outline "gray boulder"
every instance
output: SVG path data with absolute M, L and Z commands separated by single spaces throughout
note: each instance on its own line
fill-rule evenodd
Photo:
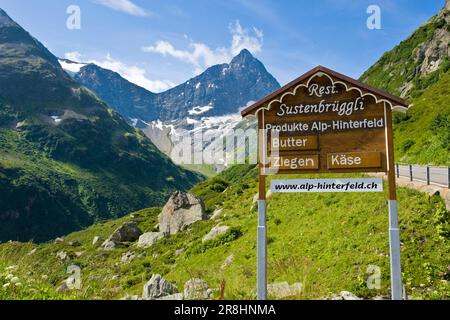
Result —
M 99 236 L 95 236 L 93 239 L 92 244 L 94 246 L 96 246 L 100 245 L 101 242 L 105 240 L 103 239 Z
M 166 296 L 156 299 L 159 300 L 174 300 L 172 301 L 179 300 L 183 300 L 183 294 L 181 293 L 177 293 L 175 294 Z
M 56 256 L 62 264 L 63 263 L 64 263 L 70 259 L 70 257 L 67 252 L 63 251 L 59 251 L 56 255 Z
M 60 293 L 69 291 L 70 290 L 68 286 L 67 285 L 66 281 L 62 281 L 64 282 L 56 289 L 56 292 Z
M 343 300 L 362 300 L 362 298 L 360 298 L 350 292 L 346 291 L 341 291 L 340 293 L 340 297 L 341 296 Z
M 116 249 L 119 245 L 119 243 L 115 243 L 115 242 L 109 239 L 102 243 L 101 249 L 108 251 Z
M 159 240 L 165 237 L 165 234 L 161 232 L 147 232 L 149 233 L 145 233 L 140 236 L 137 245 L 137 247 L 143 248 L 147 248 L 152 246 L 154 244 Z
M 135 241 L 142 235 L 142 231 L 137 227 L 137 222 L 127 222 L 117 229 L 102 245 L 102 249 L 107 250 L 112 250 L 124 242 L 131 242 Z
M 211 230 L 208 234 L 203 237 L 202 241 L 204 242 L 206 241 L 215 239 L 220 236 L 226 233 L 230 228 L 229 226 L 215 226 L 215 227 L 211 229 Z
M 201 200 L 192 194 L 181 192 L 174 192 L 164 207 L 159 217 L 159 226 L 160 232 L 167 234 L 175 234 L 183 230 L 188 226 L 200 220 L 205 220 L 208 218 L 204 210 L 203 204 Z
M 165 279 L 159 274 L 154 274 L 150 280 L 144 285 L 143 293 L 142 298 L 148 300 L 153 300 L 172 295 L 178 293 L 177 287 L 172 284 Z
M 67 246 L 76 247 L 82 246 L 80 245 L 82 244 L 78 241 L 71 241 L 67 243 Z
M 196 278 L 195 278 L 186 282 L 183 293 L 184 295 L 184 299 L 187 300 L 206 300 L 211 299 L 212 295 L 212 291 L 213 290 L 209 289 L 208 285 L 204 280 Z
M 125 253 L 124 253 L 121 258 L 121 262 L 124 263 L 128 263 L 132 261 L 136 256 L 136 255 L 134 251 L 129 251 Z
M 215 210 L 212 216 L 208 218 L 211 220 L 216 219 L 221 213 L 222 215 L 223 209 L 218 209 L 216 210 Z
M 233 262 L 235 258 L 236 257 L 232 254 L 233 255 L 228 256 L 225 260 L 221 266 L 221 270 L 223 271 L 224 270 L 233 263 Z
M 289 297 L 293 297 L 301 295 L 302 291 L 302 284 L 299 282 L 295 283 L 291 285 L 290 286 L 288 282 L 280 282 L 271 284 L 270 283 L 267 287 L 268 293 L 269 296 L 274 297 L 277 299 L 281 299 Z

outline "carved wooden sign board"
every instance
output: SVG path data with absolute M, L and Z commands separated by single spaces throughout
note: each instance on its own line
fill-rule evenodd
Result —
M 406 102 L 398 98 L 325 68 L 318 67 L 242 112 L 242 116 L 253 115 L 257 116 L 261 136 L 259 140 L 259 159 L 262 175 L 276 174 L 366 172 L 388 172 L 389 138 L 392 133 L 391 114 L 392 108 L 406 108 Z
M 388 173 L 389 195 L 389 231 L 392 299 L 402 299 L 402 286 L 400 256 L 400 243 L 395 179 L 392 123 L 392 111 L 396 109 L 407 110 L 407 104 L 404 100 L 321 66 L 319 66 L 241 112 L 243 116 L 256 116 L 258 121 L 259 182 L 258 219 L 258 282 L 257 289 L 258 299 L 263 300 L 267 298 L 266 258 L 267 254 L 266 229 L 266 176 L 272 174 L 323 173 L 379 172 Z M 271 185 L 285 187 L 283 192 L 303 192 L 297 185 L 309 183 L 313 190 L 319 190 L 319 179 L 271 181 Z M 335 179 L 333 186 L 341 181 Z

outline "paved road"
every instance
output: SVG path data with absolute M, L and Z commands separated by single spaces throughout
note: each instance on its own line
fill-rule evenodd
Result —
M 448 187 L 448 167 L 430 167 L 430 180 L 431 184 L 434 184 L 446 187 Z M 422 181 L 427 182 L 427 171 L 426 166 L 412 165 L 413 176 L 413 180 Z M 408 165 L 399 165 L 399 172 L 401 177 L 410 177 L 410 170 Z

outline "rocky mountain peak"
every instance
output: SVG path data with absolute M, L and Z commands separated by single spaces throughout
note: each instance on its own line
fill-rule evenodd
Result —
M 249 50 L 245 49 L 243 49 L 238 55 L 233 58 L 231 64 L 246 64 L 256 59 L 254 57 Z
M 209 116 L 220 116 L 235 113 L 250 102 L 255 101 L 281 87 L 276 79 L 268 72 L 263 64 L 251 54 L 249 50 L 244 49 L 228 63 L 212 66 L 199 75 L 165 92 L 154 94 L 129 82 L 110 70 L 106 70 L 94 65 L 88 65 L 81 68 L 79 72 L 74 75 L 75 80 L 87 87 L 121 114 L 137 123 L 141 120 L 147 122 L 159 120 L 166 121 L 178 120 L 190 118 L 197 119 Z

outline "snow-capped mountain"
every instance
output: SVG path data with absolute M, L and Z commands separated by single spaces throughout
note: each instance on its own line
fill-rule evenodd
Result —
M 202 117 L 219 116 L 238 112 L 240 107 L 244 106 L 250 101 L 256 101 L 280 87 L 276 79 L 270 74 L 259 60 L 253 57 L 249 51 L 244 49 L 228 64 L 221 64 L 210 67 L 203 73 L 167 91 L 157 94 L 152 93 L 122 78 L 119 74 L 92 64 L 88 65 L 61 59 L 60 63 L 78 82 L 94 92 L 103 100 L 128 119 L 134 118 L 148 122 L 159 120 L 164 121 L 180 120 L 189 117 L 197 120 Z
M 269 73 L 261 62 L 252 56 L 248 50 L 243 50 L 240 54 L 233 59 L 229 64 L 216 65 L 207 69 L 205 72 L 172 89 L 157 95 L 155 101 L 160 111 L 160 119 L 165 121 L 182 119 L 188 116 L 195 119 L 203 117 L 220 116 L 238 112 L 240 107 L 244 106 L 250 101 L 256 101 L 280 87 L 276 79 Z
M 165 92 L 155 94 L 128 81 L 115 72 L 105 69 L 93 64 L 86 64 L 60 59 L 60 64 L 77 81 L 95 93 L 136 127 L 143 131 L 161 151 L 170 155 L 174 144 L 174 137 L 200 130 L 210 139 L 223 137 L 227 132 L 240 124 L 242 120 L 239 114 L 240 109 L 276 90 L 280 87 L 276 79 L 266 70 L 265 66 L 248 51 L 244 49 L 228 64 L 221 64 L 210 67 L 203 73 Z

